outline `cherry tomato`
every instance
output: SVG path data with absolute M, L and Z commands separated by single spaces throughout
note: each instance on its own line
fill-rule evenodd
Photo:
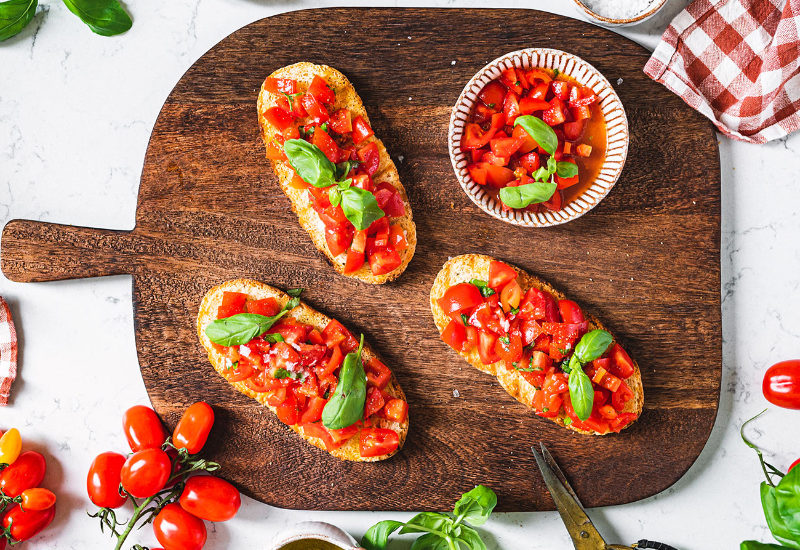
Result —
M 44 477 L 46 469 L 46 462 L 44 457 L 40 453 L 33 451 L 28 451 L 21 454 L 15 462 L 0 472 L 0 488 L 6 496 L 15 497 L 19 496 L 24 490 L 38 486 Z
M 46 510 L 54 505 L 56 501 L 56 497 L 55 494 L 47 489 L 37 487 L 24 490 L 21 494 L 21 505 L 25 510 L 40 511 Z
M 15 428 L 11 428 L 0 437 L 0 464 L 13 464 L 15 460 L 17 460 L 21 450 L 21 437 L 19 431 Z
M 126 460 L 124 455 L 113 452 L 106 452 L 97 456 L 91 464 L 87 478 L 87 492 L 91 501 L 99 507 L 114 508 L 120 507 L 127 501 L 127 497 L 121 494 L 119 490 L 121 479 L 121 470 Z
M 193 515 L 205 520 L 216 522 L 226 521 L 234 517 L 240 508 L 241 502 L 239 491 L 231 484 L 221 479 L 208 475 L 198 475 L 188 480 L 180 497 L 180 504 L 183 509 Z
M 791 409 L 800 409 L 800 360 L 790 360 L 777 363 L 768 369 L 765 374 L 762 387 L 765 398 L 771 403 L 778 406 Z
M 795 467 L 799 465 L 800 465 L 800 458 L 799 458 L 791 464 L 788 469 L 788 471 L 790 471 Z
M 199 452 L 205 444 L 214 422 L 214 412 L 209 404 L 202 402 L 197 402 L 190 406 L 185 412 L 175 428 L 173 435 L 173 443 L 177 449 L 186 448 L 189 454 L 195 454 Z
M 156 537 L 166 550 L 201 550 L 205 544 L 207 535 L 205 526 L 202 520 L 187 512 L 176 503 L 170 503 L 163 508 L 156 517 L 153 523 L 153 529 Z
M 172 470 L 172 464 L 167 453 L 160 449 L 146 449 L 132 454 L 125 462 L 121 470 L 120 475 L 122 486 L 128 493 L 137 498 L 146 498 L 154 495 L 165 486 Z
M 166 440 L 167 435 L 159 418 L 151 408 L 142 405 L 138 405 L 128 409 L 123 416 L 123 429 L 129 445 L 132 451 L 135 452 L 145 449 L 152 448 L 160 448 Z
M 7 511 L 2 521 L 2 526 L 10 531 L 11 536 L 18 541 L 24 541 L 33 537 L 49 525 L 52 521 L 55 515 L 55 505 L 42 511 L 25 510 L 16 505 L 8 511 Z

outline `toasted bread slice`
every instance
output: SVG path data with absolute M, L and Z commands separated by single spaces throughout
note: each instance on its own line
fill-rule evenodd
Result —
M 490 262 L 495 259 L 486 255 L 469 254 L 455 257 L 446 262 L 438 274 L 431 288 L 430 301 L 434 321 L 440 333 L 444 330 L 450 320 L 438 303 L 438 299 L 442 297 L 448 288 L 458 283 L 467 282 L 473 279 L 488 280 Z M 513 397 L 520 402 L 532 408 L 535 387 L 526 380 L 519 371 L 505 368 L 501 361 L 487 366 L 481 362 L 476 349 L 468 353 L 458 352 L 466 361 L 481 371 L 496 376 L 501 386 Z M 624 411 L 634 413 L 639 417 L 643 408 L 644 396 L 640 368 L 634 359 L 634 374 L 624 380 L 634 393 L 634 398 L 627 402 Z M 517 280 L 524 292 L 531 288 L 537 288 L 548 292 L 557 300 L 566 299 L 565 295 L 555 289 L 546 282 L 516 267 L 512 266 L 518 274 Z M 564 420 L 567 416 L 562 410 L 561 416 L 549 419 L 578 433 L 597 435 L 602 435 L 597 432 L 581 430 L 573 425 L 566 425 Z M 607 330 L 598 319 L 584 311 L 590 330 L 599 329 Z
M 227 291 L 245 293 L 253 299 L 275 298 L 283 307 L 291 297 L 277 288 L 253 280 L 238 279 L 226 282 L 211 289 L 204 297 L 200 306 L 197 321 L 197 333 L 213 367 L 224 379 L 225 375 L 226 356 L 217 351 L 205 332 L 206 325 L 217 319 L 217 310 L 222 302 L 223 293 Z M 397 452 L 374 457 L 361 457 L 359 451 L 359 439 L 357 434 L 339 448 L 329 451 L 333 456 L 345 460 L 367 462 L 381 461 L 389 458 Z M 322 331 L 330 321 L 328 317 L 302 303 L 291 311 L 286 316 L 313 326 Z M 403 424 L 379 418 L 376 427 L 391 429 L 398 433 L 399 441 L 398 451 L 402 448 L 408 432 L 409 422 L 407 417 Z M 275 413 L 276 409 L 268 404 L 266 393 L 253 391 L 243 382 L 231 382 L 236 389 L 261 403 Z M 393 373 L 392 378 L 384 390 L 393 397 L 407 400 Z M 325 451 L 325 446 L 323 440 L 305 435 L 299 425 L 288 426 L 310 444 Z M 377 356 L 366 342 L 362 352 L 362 359 L 366 361 Z
M 367 262 L 353 273 L 345 274 L 346 252 L 335 257 L 328 248 L 325 237 L 325 226 L 313 208 L 307 191 L 292 186 L 291 182 L 294 171 L 291 167 L 281 161 L 271 161 L 274 172 L 284 193 L 289 197 L 292 207 L 304 229 L 308 232 L 317 248 L 325 254 L 336 271 L 344 275 L 357 278 L 370 284 L 382 284 L 396 279 L 406 268 L 414 254 L 417 241 L 415 224 L 412 219 L 412 210 L 406 191 L 400 180 L 397 169 L 381 140 L 372 135 L 363 145 L 373 141 L 377 144 L 380 155 L 380 165 L 372 179 L 375 185 L 387 182 L 397 189 L 404 203 L 406 215 L 391 220 L 392 225 L 401 225 L 405 232 L 408 248 L 399 252 L 402 262 L 394 271 L 381 275 L 373 275 Z M 342 108 L 348 108 L 354 117 L 360 116 L 371 125 L 363 103 L 350 81 L 340 72 L 332 67 L 303 62 L 277 69 L 269 77 L 294 79 L 298 82 L 298 92 L 306 92 L 314 76 L 318 75 L 323 78 L 336 95 L 335 103 L 330 109 L 330 113 Z M 277 129 L 268 123 L 263 113 L 268 109 L 275 106 L 282 96 L 268 91 L 262 86 L 258 99 L 258 117 L 265 146 L 280 135 Z

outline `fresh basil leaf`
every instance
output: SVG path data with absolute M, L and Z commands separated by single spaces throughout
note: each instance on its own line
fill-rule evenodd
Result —
M 473 489 L 463 495 L 459 501 L 454 505 L 454 516 L 456 516 L 458 522 L 463 520 L 472 525 L 477 526 L 483 525 L 488 519 L 497 504 L 497 496 L 491 489 L 482 485 L 478 485 Z
M 416 515 L 407 522 L 400 531 L 399 534 L 403 534 L 425 532 L 429 532 L 429 530 L 434 530 L 442 532 L 448 532 L 452 530 L 453 520 L 448 515 L 435 512 L 421 512 Z
M 577 164 L 570 162 L 561 161 L 557 163 L 556 173 L 559 177 L 564 178 L 571 178 L 578 175 L 578 168 Z
M 365 230 L 375 221 L 385 216 L 384 211 L 379 207 L 374 195 L 368 191 L 355 187 L 350 187 L 341 192 L 341 206 L 344 214 L 357 230 Z
M 472 279 L 469 283 L 475 286 L 479 289 L 483 297 L 488 297 L 494 295 L 496 292 L 489 286 L 487 281 L 476 279 Z
M 339 380 L 333 395 L 325 406 L 322 413 L 322 424 L 329 429 L 341 429 L 353 425 L 363 417 L 366 398 L 366 376 L 361 358 L 364 341 L 364 337 L 362 333 L 358 349 L 354 352 L 348 353 L 340 370 Z
M 558 145 L 558 139 L 553 129 L 541 119 L 532 115 L 517 116 L 514 126 L 521 126 L 538 145 L 550 155 L 554 154 Z
M 771 524 L 767 505 L 772 504 L 770 496 L 769 502 L 764 502 L 764 490 L 762 486 L 762 502 L 770 529 L 777 540 L 784 544 L 800 549 L 800 470 L 793 467 L 780 481 L 774 489 L 770 488 L 770 492 L 774 497 L 774 507 L 777 511 L 778 517 L 772 517 L 773 523 Z
M 288 378 L 295 379 L 301 378 L 299 373 L 295 373 L 284 368 L 278 368 L 272 375 L 273 378 L 278 379 L 284 379 Z
M 299 297 L 305 289 L 303 288 L 294 288 L 286 290 L 286 294 L 287 294 L 292 297 Z
M 601 357 L 612 343 L 613 337 L 606 331 L 597 329 L 584 334 L 576 346 L 574 354 L 581 363 L 585 364 Z
M 356 163 L 348 160 L 344 162 L 336 164 L 336 176 L 338 180 L 347 176 Z
M 790 547 L 774 544 L 768 543 L 764 543 L 752 540 L 744 541 L 740 544 L 740 550 L 782 550 L 787 549 Z
M 348 178 L 337 182 L 337 188 L 342 191 L 348 188 L 352 185 L 352 179 Z
M 237 314 L 229 317 L 212 321 L 205 329 L 205 333 L 211 341 L 219 345 L 226 346 L 242 345 L 246 344 L 256 337 L 266 332 L 282 317 L 292 308 L 286 308 L 274 316 L 270 317 L 262 315 L 246 313 Z
M 130 17 L 117 0 L 63 0 L 68 9 L 77 16 L 97 34 L 107 36 L 117 35 L 128 31 L 132 25 L 132 21 Z
M 289 139 L 284 144 L 284 151 L 290 164 L 303 181 L 316 187 L 323 188 L 335 184 L 336 167 L 318 147 L 302 139 Z
M 461 525 L 461 531 L 458 536 L 458 540 L 465 544 L 469 550 L 487 550 L 487 547 L 480 537 L 477 531 L 467 525 Z
M 469 320 L 467 315 L 461 312 L 460 317 L 465 327 L 468 326 L 469 326 Z
M 551 174 L 555 173 L 557 169 L 557 162 L 554 157 L 555 156 L 550 156 L 547 160 L 547 165 L 546 163 L 548 173 Z
M 369 528 L 361 540 L 361 545 L 367 550 L 385 550 L 387 545 L 389 536 L 394 532 L 401 528 L 404 524 L 401 522 L 390 520 L 386 520 L 378 523 Z
M 341 202 L 342 197 L 341 193 L 337 187 L 332 186 L 329 188 L 328 195 L 329 201 L 333 207 L 338 206 Z
M 6 40 L 14 36 L 23 30 L 32 20 L 35 14 L 38 4 L 38 0 L 10 0 L 0 3 L 0 41 Z
M 300 300 L 298 296 L 293 296 L 284 306 L 282 310 L 282 312 L 284 311 L 288 311 L 295 308 L 296 307 L 300 304 Z
M 415 540 L 410 549 L 411 550 L 451 550 L 446 538 L 442 538 L 438 534 L 428 533 Z
M 269 342 L 271 344 L 276 344 L 279 342 L 285 342 L 284 338 L 276 332 L 272 332 L 274 333 L 265 334 L 261 336 L 265 342 Z
M 800 531 L 794 518 L 784 514 L 780 511 L 778 503 L 777 488 L 770 485 L 766 482 L 762 482 L 760 488 L 760 495 L 765 518 L 770 531 L 778 541 L 793 548 L 800 548 Z
M 580 366 L 574 366 L 569 374 L 568 383 L 570 397 L 575 413 L 581 421 L 585 421 L 591 415 L 594 397 L 594 389 L 591 381 Z
M 534 182 L 513 187 L 504 187 L 500 189 L 499 194 L 501 201 L 507 206 L 511 208 L 525 208 L 531 204 L 544 202 L 550 199 L 556 190 L 558 185 L 554 182 L 534 181 Z

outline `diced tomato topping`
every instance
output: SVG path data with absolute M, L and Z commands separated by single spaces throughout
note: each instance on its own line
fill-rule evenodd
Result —
M 286 111 L 278 107 L 271 107 L 264 112 L 264 115 L 268 123 L 273 126 L 281 132 L 292 125 L 294 120 L 292 116 Z
M 355 337 L 337 320 L 331 319 L 322 332 L 322 335 L 325 340 L 325 344 L 330 348 L 340 344 L 343 353 L 349 353 L 357 348 L 359 344 Z
M 516 280 L 512 280 L 504 285 L 501 294 L 501 298 L 500 298 L 502 307 L 505 312 L 510 312 L 513 310 L 518 309 L 522 296 L 522 289 Z
M 328 105 L 333 104 L 335 100 L 335 93 L 330 89 L 325 80 L 318 75 L 315 75 L 312 80 L 307 93 L 315 97 L 320 102 Z
M 633 362 L 628 354 L 618 343 L 613 343 L 609 355 L 612 360 L 613 366 L 608 370 L 623 379 L 625 379 L 633 375 L 634 371 L 635 371 Z
M 388 217 L 397 217 L 404 216 L 406 212 L 404 202 L 399 192 L 391 183 L 385 182 L 381 182 L 378 187 L 375 193 L 376 200 L 379 206 Z
M 388 401 L 384 407 L 383 412 L 383 417 L 394 422 L 403 423 L 407 419 L 408 413 L 408 403 L 401 399 L 392 398 Z
M 325 233 L 326 243 L 330 252 L 333 256 L 337 256 L 347 251 L 353 240 L 353 232 L 351 228 L 343 227 L 340 226 L 336 228 L 326 228 Z
M 495 335 L 484 331 L 480 331 L 479 334 L 478 351 L 481 362 L 487 365 L 495 363 L 500 360 L 500 357 L 496 351 L 495 346 L 497 339 Z
M 323 410 L 328 401 L 327 399 L 320 397 L 311 397 L 308 401 L 299 421 L 300 424 L 304 424 L 316 422 L 321 420 Z
M 359 159 L 362 163 L 361 167 L 365 169 L 370 176 L 373 176 L 378 170 L 380 163 L 380 155 L 377 143 L 373 141 L 357 150 L 357 154 Z
M 236 292 L 224 291 L 221 304 L 218 308 L 217 313 L 217 319 L 225 318 L 244 312 L 245 306 L 247 299 L 247 294 Z
M 466 336 L 465 327 L 463 321 L 459 320 L 451 320 L 442 332 L 441 335 L 442 340 L 459 353 L 462 350 L 467 337 Z
M 328 112 L 324 105 L 314 95 L 308 94 L 303 95 L 299 102 L 310 118 L 313 125 L 320 125 L 328 121 L 330 117 Z
M 352 121 L 353 129 L 352 134 L 353 142 L 357 145 L 359 144 L 374 134 L 373 130 L 367 122 L 360 116 L 358 116 Z
M 491 288 L 497 291 L 501 289 L 508 282 L 517 278 L 518 274 L 514 269 L 507 264 L 497 261 L 491 261 L 489 267 L 489 279 L 488 283 Z
M 382 390 L 386 387 L 391 380 L 391 372 L 386 365 L 376 358 L 374 356 L 364 364 L 365 371 L 367 378 L 368 384 L 372 385 Z
M 379 388 L 373 386 L 373 387 L 368 388 L 365 402 L 364 419 L 366 419 L 379 412 L 384 407 L 385 403 L 384 398 Z
M 398 449 L 399 445 L 399 435 L 393 430 L 378 428 L 366 428 L 361 431 L 360 440 L 360 455 L 363 457 L 371 457 L 380 456 L 392 453 Z
M 293 94 L 297 92 L 297 84 L 296 80 L 292 79 L 283 78 L 267 77 L 264 83 L 264 87 L 268 92 L 278 94 Z
M 479 290 L 476 286 L 469 283 L 461 283 L 452 286 L 446 290 L 444 295 L 438 299 L 438 304 L 445 313 L 455 321 L 461 322 L 460 314 L 483 303 L 483 298 Z
M 402 259 L 399 254 L 395 249 L 389 247 L 376 250 L 371 254 L 369 256 L 369 263 L 371 271 L 374 275 L 383 275 L 391 272 L 401 265 Z
M 262 299 L 249 301 L 246 305 L 247 312 L 270 317 L 275 315 L 280 311 L 281 307 L 275 298 L 269 297 Z
M 522 358 L 522 343 L 520 335 L 516 333 L 510 333 L 500 337 L 495 342 L 494 350 L 498 357 L 508 363 L 519 362 Z
M 339 162 L 340 156 L 340 150 L 335 141 L 323 129 L 318 127 L 313 133 L 312 144 L 318 147 L 333 164 Z
M 350 111 L 345 108 L 335 111 L 331 116 L 329 122 L 329 127 L 338 134 L 343 135 L 351 133 L 353 129 L 351 115 Z
M 499 109 L 502 105 L 506 92 L 506 88 L 497 81 L 492 81 L 483 88 L 479 95 L 480 98 L 486 106 L 492 109 Z

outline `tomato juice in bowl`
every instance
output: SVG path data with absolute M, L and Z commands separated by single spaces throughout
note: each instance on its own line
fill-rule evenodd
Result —
M 550 49 L 530 49 L 509 53 L 491 62 L 475 75 L 465 87 L 452 111 L 449 135 L 449 147 L 452 164 L 460 184 L 471 200 L 490 215 L 517 225 L 540 227 L 561 224 L 576 218 L 593 208 L 610 191 L 620 174 L 627 154 L 628 138 L 627 120 L 619 98 L 607 80 L 592 66 L 573 55 Z

